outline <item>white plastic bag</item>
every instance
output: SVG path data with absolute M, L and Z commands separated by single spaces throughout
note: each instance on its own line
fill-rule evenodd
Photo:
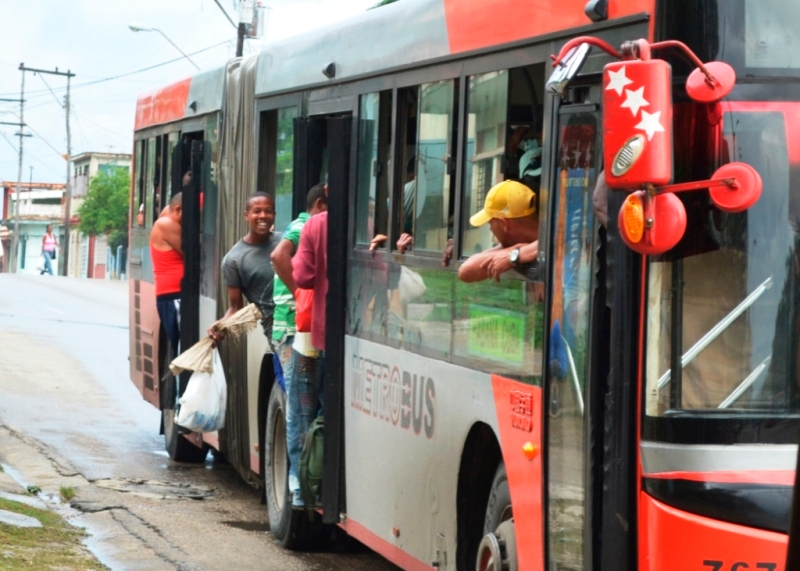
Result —
M 227 396 L 227 390 L 224 372 L 218 350 L 213 349 L 213 366 L 211 372 L 194 372 L 191 377 L 183 395 L 179 400 L 180 407 L 175 420 L 177 424 L 194 432 L 211 432 L 224 428 Z
M 43 272 L 45 268 L 45 261 L 44 254 L 42 254 L 38 259 L 35 269 L 40 272 Z
M 405 266 L 401 266 L 401 271 L 398 286 L 400 293 L 402 303 L 407 304 L 421 297 L 426 291 L 426 286 L 422 278 L 419 274 Z

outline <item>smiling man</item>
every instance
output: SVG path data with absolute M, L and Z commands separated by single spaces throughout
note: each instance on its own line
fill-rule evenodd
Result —
M 273 295 L 274 273 L 270 258 L 273 251 L 280 241 L 282 235 L 272 231 L 275 218 L 274 198 L 265 192 L 256 192 L 248 198 L 244 215 L 250 231 L 225 255 L 222 264 L 223 278 L 228 290 L 229 308 L 222 319 L 229 317 L 244 306 L 244 297 L 257 306 L 262 314 L 262 324 L 267 340 L 271 339 L 274 306 Z M 215 322 L 207 333 L 218 342 L 224 337 L 224 333 L 217 330 Z

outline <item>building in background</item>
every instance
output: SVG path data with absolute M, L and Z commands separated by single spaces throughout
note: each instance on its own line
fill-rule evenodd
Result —
M 16 260 L 18 260 L 18 273 L 36 274 L 40 272 L 37 268 L 41 255 L 43 238 L 48 225 L 53 225 L 53 232 L 63 248 L 64 196 L 66 186 L 62 183 L 43 183 L 29 182 L 20 184 L 19 239 Z M 14 226 L 17 182 L 3 181 L 0 185 L 2 189 L 2 223 L 12 231 Z M 9 236 L 8 241 L 3 240 L 5 255 L 3 271 L 7 272 L 11 269 L 8 262 L 11 257 L 11 241 Z M 54 260 L 54 272 L 59 260 Z
M 114 267 L 106 267 L 110 264 L 115 265 L 118 252 L 108 252 L 107 236 L 86 236 L 80 232 L 77 211 L 88 191 L 91 178 L 99 172 L 106 172 L 118 168 L 131 169 L 131 155 L 120 153 L 86 152 L 72 157 L 72 193 L 69 241 L 69 263 L 67 276 L 104 279 L 109 273 L 114 274 Z M 107 277 L 119 278 L 118 274 Z

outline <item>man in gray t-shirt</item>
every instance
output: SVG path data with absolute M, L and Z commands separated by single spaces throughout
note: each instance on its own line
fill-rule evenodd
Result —
M 271 339 L 274 306 L 273 297 L 273 288 L 274 272 L 270 258 L 272 252 L 280 242 L 282 234 L 272 231 L 275 217 L 274 200 L 268 193 L 256 192 L 248 198 L 244 215 L 250 231 L 225 256 L 222 263 L 222 276 L 228 291 L 229 309 L 221 319 L 226 319 L 244 306 L 244 297 L 256 305 L 262 314 L 262 324 L 267 340 Z M 217 330 L 215 322 L 207 332 L 217 343 L 224 337 L 224 333 Z

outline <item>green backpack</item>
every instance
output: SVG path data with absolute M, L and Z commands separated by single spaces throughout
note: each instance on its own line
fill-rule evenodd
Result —
M 317 496 L 321 494 L 321 487 L 323 476 L 323 450 L 324 440 L 323 436 L 324 416 L 318 416 L 311 424 L 307 433 L 300 461 L 298 474 L 303 501 L 310 517 L 313 517 Z

